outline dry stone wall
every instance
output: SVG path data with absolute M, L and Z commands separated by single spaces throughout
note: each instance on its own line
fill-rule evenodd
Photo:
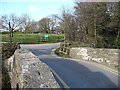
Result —
M 114 64 L 118 65 L 118 63 L 120 60 L 120 50 L 118 49 L 107 49 L 93 48 L 82 47 L 80 48 L 71 48 L 70 51 L 70 57 L 73 58 L 84 60 L 90 60 L 98 62 L 104 62 L 110 64 Z
M 37 56 L 34 55 L 34 54 L 27 50 L 23 49 L 17 49 L 14 54 L 13 56 L 8 59 L 8 66 L 9 74 L 11 78 L 11 87 L 14 88 L 59 88 L 59 86 L 54 77 L 48 66 L 44 63 L 39 60 Z

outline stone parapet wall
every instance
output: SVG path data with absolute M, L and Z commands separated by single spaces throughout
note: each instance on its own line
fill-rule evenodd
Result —
M 37 56 L 34 55 L 34 54 L 27 50 L 23 49 L 17 49 L 14 54 L 13 56 L 8 59 L 8 66 L 9 74 L 11 78 L 11 87 L 14 88 L 59 88 L 59 86 L 54 77 L 48 66 L 44 63 L 39 60 Z
M 0 43 L 0 90 L 2 89 L 2 43 Z M 2 35 L 0 33 L 0 41 L 2 41 Z M 0 23 L 0 28 L 1 30 L 2 26 Z M 1 31 L 0 30 L 0 32 L 1 32 Z
M 118 49 L 108 49 L 94 48 L 82 47 L 78 47 L 80 48 L 71 48 L 70 51 L 70 57 L 73 58 L 85 60 L 92 60 L 98 62 L 105 62 L 110 64 L 114 64 L 118 65 L 118 62 L 120 59 L 119 55 L 120 57 L 120 50 Z

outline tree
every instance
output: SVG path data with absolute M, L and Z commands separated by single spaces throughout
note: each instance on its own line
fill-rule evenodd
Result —
M 117 48 L 119 48 L 120 44 L 119 41 L 120 43 L 120 38 L 119 40 L 120 36 L 119 37 L 120 33 L 120 23 L 119 25 L 120 21 L 120 2 L 112 2 L 108 3 L 108 12 L 110 17 L 110 21 L 107 26 L 108 29 L 109 27 L 109 34 L 111 34 L 112 38 L 111 38 L 108 40 L 114 43 L 111 43 L 112 48 L 113 46 Z
M 52 16 L 53 17 L 42 18 L 39 22 L 39 29 L 41 33 L 53 33 L 55 29 L 56 23 L 56 19 Z
M 37 22 L 33 20 L 28 16 L 30 15 L 25 14 L 21 15 L 20 19 L 25 22 L 20 25 L 20 29 L 22 29 L 22 32 L 23 30 L 25 34 L 30 33 L 37 32 L 37 28 L 38 30 L 37 26 Z
M 20 17 L 20 18 L 24 23 L 23 22 L 20 26 L 20 31 L 24 31 L 26 35 L 27 32 L 27 29 L 31 22 L 31 17 L 30 19 L 29 15 L 25 14 L 22 14 Z
M 37 23 L 33 20 L 28 23 L 30 24 L 27 24 L 25 29 L 25 33 L 32 33 L 36 31 L 37 29 Z
M 102 46 L 107 48 L 111 48 L 114 47 L 115 43 L 115 39 L 117 39 L 116 37 L 118 36 L 117 33 L 119 30 L 119 25 L 118 21 L 119 23 L 118 12 L 118 2 L 105 2 L 101 3 L 97 3 L 96 11 L 96 15 L 97 23 L 96 21 L 97 26 L 97 30 L 98 34 L 102 39 L 101 42 L 102 40 Z M 97 46 L 102 47 L 98 45 L 101 45 L 99 44 L 101 43 L 97 43 Z M 99 41 L 99 38 L 98 39 Z
M 48 17 L 49 19 L 49 21 L 50 33 L 54 33 L 57 25 L 58 23 L 56 16 L 55 18 L 54 15 L 52 15 Z
M 65 37 L 66 41 L 71 42 L 72 41 L 76 41 L 76 36 L 75 38 L 77 29 L 75 18 L 73 14 L 72 16 L 72 14 L 63 12 L 63 17 L 64 21 L 63 25 L 64 23 Z
M 70 43 L 72 41 L 76 40 L 75 35 L 76 37 L 76 31 L 77 29 L 75 17 L 72 12 L 64 8 L 63 8 L 61 17 L 56 15 L 54 16 L 57 18 L 62 21 L 59 22 L 59 26 L 60 25 L 62 30 L 65 34 L 65 38 L 64 36 L 65 41 L 66 41 Z
M 76 22 L 78 30 L 77 29 L 76 37 L 78 37 L 78 39 L 77 41 L 81 43 L 84 43 L 89 46 L 110 48 L 114 46 L 116 42 L 119 42 L 119 35 L 120 31 L 119 27 L 120 17 L 119 10 L 120 6 L 118 2 L 84 2 L 76 1 L 75 9 L 75 13 L 74 15 L 76 18 Z M 76 31 L 75 29 L 74 31 Z M 118 47 L 118 44 L 117 45 Z
M 20 18 L 13 14 L 9 15 L 10 16 L 6 15 L 3 15 L 1 18 L 2 24 L 2 28 L 5 29 L 9 30 L 10 38 L 10 42 L 12 42 L 13 32 L 20 27 L 21 24 L 24 23 L 24 20 L 21 20 Z
M 49 29 L 49 25 L 50 19 L 48 18 L 42 18 L 39 22 L 39 29 L 41 33 L 49 33 L 50 27 Z
M 53 15 L 55 19 L 56 18 L 57 19 L 57 23 L 56 28 L 60 28 L 59 29 L 61 32 L 62 33 L 64 34 L 65 33 L 65 29 L 64 25 L 65 27 L 63 17 L 61 17 L 57 15 Z
M 95 19 L 94 15 L 95 17 L 94 3 L 88 2 L 90 3 L 86 2 L 78 2 L 80 1 L 76 2 L 75 10 L 76 20 L 77 24 L 76 22 L 78 29 L 78 35 L 76 36 L 80 39 L 77 41 L 84 43 L 90 44 L 90 46 L 95 43 L 95 35 L 96 37 L 95 32 Z

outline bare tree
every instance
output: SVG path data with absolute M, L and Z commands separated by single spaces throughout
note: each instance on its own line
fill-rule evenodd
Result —
M 46 18 L 42 18 L 39 22 L 39 28 L 41 33 L 52 33 L 52 30 L 54 30 L 56 22 L 56 20 L 52 17 L 53 18 L 48 17 Z
M 20 18 L 13 14 L 9 15 L 11 16 L 3 15 L 1 18 L 2 24 L 2 28 L 5 29 L 9 30 L 10 38 L 10 42 L 12 42 L 13 32 L 20 27 L 20 25 L 25 21 L 20 19 Z
M 52 15 L 47 18 L 51 19 L 49 20 L 50 32 L 50 33 L 54 33 L 56 27 L 58 23 L 56 16 L 55 18 L 54 15 Z
M 27 29 L 31 22 L 31 17 L 30 19 L 29 15 L 25 14 L 22 14 L 20 17 L 20 18 L 23 22 L 20 26 L 20 27 L 22 30 L 20 31 L 24 31 L 25 35 L 27 33 Z
M 77 29 L 75 17 L 73 13 L 67 9 L 63 8 L 62 13 L 62 15 L 60 16 L 55 15 L 55 17 L 59 19 L 60 20 L 62 21 L 59 22 L 59 26 L 60 25 L 62 30 L 64 31 L 65 35 L 64 39 L 66 39 L 64 40 L 68 42 L 75 41 L 76 40 L 76 36 L 75 38 L 76 34 L 75 36 Z
M 30 23 L 26 25 L 25 30 L 26 33 L 34 33 L 36 31 L 37 27 L 36 28 L 37 24 L 33 19 L 32 21 L 28 22 Z
M 39 29 L 41 33 L 48 33 L 48 26 L 49 28 L 48 23 L 48 19 L 46 18 L 42 18 L 39 22 Z

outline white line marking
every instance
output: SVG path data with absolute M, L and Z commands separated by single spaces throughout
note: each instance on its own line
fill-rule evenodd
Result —
M 50 69 L 53 73 L 59 80 L 62 84 L 63 84 L 64 88 L 70 88 L 59 76 L 53 69 L 49 67 Z

